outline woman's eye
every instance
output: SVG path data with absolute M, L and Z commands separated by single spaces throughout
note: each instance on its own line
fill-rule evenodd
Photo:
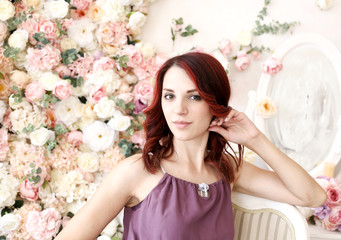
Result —
M 169 94 L 169 92 L 167 95 L 167 92 L 164 96 L 164 97 L 166 100 L 170 100 L 174 98 L 174 95 L 173 94 Z
M 202 99 L 200 96 L 201 95 L 193 95 L 189 97 L 191 98 L 190 99 L 198 101 Z

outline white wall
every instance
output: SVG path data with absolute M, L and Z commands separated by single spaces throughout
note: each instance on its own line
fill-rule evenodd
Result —
M 148 18 L 141 35 L 141 40 L 152 43 L 156 47 L 157 51 L 172 54 L 172 52 L 190 48 L 193 46 L 200 46 L 209 51 L 215 49 L 222 38 L 229 38 L 234 44 L 234 52 L 238 51 L 236 40 L 237 33 L 242 30 L 251 30 L 254 25 L 258 12 L 263 8 L 264 0 L 158 0 L 150 5 Z M 293 34 L 308 33 L 313 33 L 322 35 L 336 45 L 337 49 L 341 52 L 341 0 L 334 0 L 333 7 L 325 11 L 321 11 L 317 6 L 314 0 L 272 0 L 268 8 L 268 20 L 274 19 L 283 22 L 297 21 L 301 24 L 294 28 Z M 249 90 L 256 90 L 261 71 L 260 67 L 262 62 L 270 55 L 265 53 L 259 61 L 252 61 L 248 69 L 243 72 L 239 72 L 233 68 L 230 77 L 232 84 L 233 93 L 231 101 L 232 106 L 242 111 L 245 110 L 247 102 L 247 94 Z M 194 37 L 178 39 L 173 49 L 170 31 L 170 25 L 173 18 L 178 18 L 183 16 L 185 25 L 190 24 L 199 31 Z M 283 35 L 265 35 L 255 38 L 253 42 L 256 45 L 263 45 L 274 50 L 283 42 L 292 36 L 289 32 Z

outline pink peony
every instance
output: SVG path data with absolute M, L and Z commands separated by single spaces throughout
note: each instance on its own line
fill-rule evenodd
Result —
M 81 76 L 82 77 L 86 80 L 87 79 L 87 75 L 92 73 L 93 69 L 94 62 L 94 58 L 92 57 L 80 57 L 75 61 L 69 65 L 68 65 L 71 72 L 71 76 L 73 77 L 77 77 Z
M 70 76 L 71 74 L 71 73 L 70 69 L 66 66 L 62 64 L 58 66 L 53 70 L 56 72 L 57 72 L 59 77 L 62 78 L 65 76 Z
M 20 195 L 21 197 L 26 199 L 30 201 L 34 201 L 38 199 L 38 192 L 39 188 L 34 185 L 36 184 L 32 184 L 28 179 L 25 179 L 20 186 Z
M 322 221 L 322 225 L 325 229 L 333 231 L 338 229 L 338 228 L 341 224 L 341 206 L 334 207 L 331 211 L 330 215 Z
M 112 69 L 114 69 L 116 65 L 116 62 L 111 58 L 107 57 L 103 57 L 99 59 L 94 62 L 94 69 L 99 70 L 106 71 Z
M 143 56 L 142 54 L 135 46 L 131 45 L 126 45 L 123 50 L 119 52 L 119 55 L 123 56 L 124 55 L 128 56 L 129 60 L 127 64 L 128 66 L 133 68 L 137 67 L 141 65 L 143 61 Z
M 81 144 L 82 142 L 83 144 L 83 133 L 80 131 L 71 131 L 73 132 L 69 132 L 66 134 L 67 142 L 73 144 L 77 146 Z
M 73 6 L 77 8 L 77 10 L 81 10 L 84 11 L 89 10 L 90 6 L 91 6 L 92 0 L 72 0 L 71 3 Z
M 57 38 L 57 34 L 58 28 L 57 30 L 57 25 L 54 21 L 43 19 L 44 20 L 40 20 L 38 24 L 38 30 L 39 32 L 43 32 L 45 33 L 45 37 L 50 40 L 53 40 Z
M 129 32 L 127 28 L 125 23 L 119 22 L 114 23 L 112 22 L 107 22 L 101 24 L 95 34 L 97 39 L 99 43 L 103 44 L 107 44 L 115 46 L 122 46 L 126 44 L 127 42 L 127 37 L 129 34 Z
M 239 71 L 243 71 L 247 69 L 249 65 L 250 61 L 249 57 L 244 50 L 243 51 L 239 51 L 237 54 L 237 58 L 235 62 L 235 68 Z
M 26 228 L 30 235 L 35 239 L 43 240 L 47 240 L 51 239 L 56 236 L 60 227 L 62 221 L 59 212 L 54 208 L 48 208 L 40 212 L 36 211 L 32 211 L 28 213 L 27 221 L 26 224 Z
M 40 101 L 42 97 L 45 93 L 45 89 L 43 88 L 39 82 L 32 82 L 26 86 L 25 92 L 25 96 L 28 101 L 32 102 L 36 102 Z
M 59 80 L 55 85 L 53 90 L 53 94 L 59 98 L 59 99 L 63 100 L 69 98 L 71 96 L 72 92 L 71 84 L 68 81 L 64 80 Z
M 225 55 L 227 55 L 231 52 L 232 48 L 231 45 L 231 41 L 227 39 L 222 39 L 219 43 L 218 48 L 219 46 L 219 50 Z
M 88 99 L 90 103 L 98 103 L 100 100 L 102 98 L 106 96 L 107 96 L 106 91 L 104 87 L 105 86 L 95 86 L 91 88 L 89 92 L 89 99 Z
M 28 48 L 26 57 L 28 65 L 34 70 L 50 70 L 54 67 L 60 64 L 61 58 L 61 54 L 59 50 L 50 46 L 45 46 L 44 48 L 40 49 Z
M 131 141 L 134 143 L 139 145 L 141 149 L 142 148 L 143 148 L 145 144 L 146 140 L 145 131 L 143 130 L 138 131 L 134 132 L 133 136 L 131 136 Z
M 145 103 L 152 99 L 153 95 L 153 85 L 147 80 L 142 80 L 144 81 L 139 81 L 135 86 L 133 91 L 135 100 L 140 100 Z
M 5 128 L 1 128 L 0 131 L 0 161 L 2 161 L 6 160 L 7 153 L 9 149 L 8 144 L 8 138 L 9 136 L 7 130 Z
M 264 62 L 263 62 L 262 66 L 262 70 L 265 74 L 266 73 L 273 75 L 277 73 L 281 70 L 282 70 L 283 66 L 281 60 L 277 58 L 273 57 L 270 58 Z

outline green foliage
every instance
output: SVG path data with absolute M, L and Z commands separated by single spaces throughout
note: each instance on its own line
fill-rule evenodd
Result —
M 13 86 L 12 88 L 13 92 L 14 92 L 12 96 L 14 100 L 15 103 L 21 103 L 23 98 L 24 92 L 17 87 L 18 86 Z
M 16 18 L 15 16 L 10 19 L 7 20 L 7 27 L 9 31 L 13 31 L 18 28 L 16 27 L 23 22 L 26 21 L 27 17 L 27 16 L 26 12 L 21 13 L 23 14 L 19 13 L 18 12 L 18 16 Z
M 113 58 L 117 61 L 118 61 L 120 68 L 128 68 L 127 62 L 128 63 L 129 61 L 129 57 L 126 55 L 121 55 L 123 56 L 117 55 Z
M 73 48 L 71 49 L 67 49 L 69 50 L 64 51 L 61 53 L 62 61 L 65 65 L 67 65 L 73 62 L 78 59 L 78 54 L 77 49 Z
M 126 104 L 124 101 L 125 100 L 120 99 L 116 99 L 115 102 L 116 106 L 117 106 L 123 110 L 128 114 L 131 115 L 133 111 L 136 107 L 135 104 L 130 102 Z
M 180 18 L 172 20 L 172 24 L 175 26 L 179 26 L 180 27 L 176 30 L 175 31 L 174 27 L 171 27 L 171 37 L 173 42 L 174 42 L 177 35 L 179 32 L 181 37 L 186 37 L 191 36 L 198 32 L 198 30 L 193 28 L 191 24 L 190 24 L 185 27 L 185 30 L 183 30 L 182 26 L 184 23 L 183 19 L 181 16 Z
M 0 71 L 0 79 L 4 79 L 4 77 L 2 73 Z
M 43 105 L 43 107 L 47 108 L 51 104 L 53 105 L 59 101 L 59 99 L 55 96 L 52 94 L 50 94 L 44 93 L 40 101 L 38 102 Z
M 192 26 L 193 25 L 187 25 L 185 28 L 186 31 L 182 32 L 181 35 L 183 37 L 191 36 L 198 32 L 198 31 L 197 29 L 193 29 Z
M 56 145 L 57 147 L 57 141 L 55 140 L 49 140 L 45 143 L 45 147 L 48 154 L 51 154 L 52 150 L 55 149 Z
M 34 126 L 30 123 L 31 124 L 27 124 L 29 125 L 25 127 L 22 131 L 23 133 L 28 134 L 34 131 Z
M 13 60 L 17 60 L 16 56 L 21 50 L 19 48 L 15 48 L 11 47 L 6 44 L 4 46 L 5 51 L 3 53 L 4 56 L 10 58 L 15 59 Z
M 31 182 L 35 184 L 39 183 L 41 179 L 40 175 L 38 175 L 42 173 L 42 169 L 40 167 L 36 168 L 35 164 L 33 162 L 29 164 L 29 165 L 31 169 L 30 173 L 28 174 L 27 175 L 24 179 L 28 179 Z
M 64 79 L 70 82 L 71 85 L 76 88 L 77 87 L 82 86 L 84 79 L 83 81 L 83 77 L 80 76 L 76 78 L 69 76 L 66 75 L 62 77 Z
M 62 135 L 68 132 L 68 129 L 66 128 L 61 124 L 56 124 L 54 128 L 54 131 L 56 135 Z
M 62 27 L 61 23 L 57 20 L 56 19 L 57 31 L 57 37 L 59 38 L 63 35 L 67 35 L 67 34 L 62 28 Z
M 142 149 L 138 148 L 135 143 L 129 142 L 125 139 L 123 139 L 118 143 L 118 147 L 120 148 L 122 154 L 126 157 L 132 156 L 133 155 Z
M 36 47 L 38 48 L 42 48 L 42 47 L 39 43 L 43 44 L 44 45 L 49 44 L 47 43 L 51 43 L 49 42 L 51 41 L 46 38 L 45 37 L 45 33 L 43 32 L 37 32 L 39 33 L 35 33 L 33 36 L 33 37 L 38 43 Z

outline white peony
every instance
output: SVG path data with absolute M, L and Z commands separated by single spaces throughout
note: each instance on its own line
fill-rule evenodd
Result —
M 29 36 L 27 31 L 22 29 L 18 29 L 12 33 L 8 39 L 8 45 L 11 47 L 15 48 L 19 48 L 20 50 L 24 50 L 28 41 L 28 36 Z
M 52 1 L 44 2 L 44 8 L 43 13 L 46 17 L 50 19 L 63 18 L 67 15 L 69 9 L 69 5 L 66 1 L 62 0 L 56 0 Z
M 101 70 L 96 70 L 92 73 L 87 76 L 88 78 L 83 87 L 85 91 L 89 92 L 92 87 L 97 85 L 104 86 L 108 95 L 109 95 L 115 92 L 120 86 L 122 81 L 119 76 L 120 75 L 116 74 L 114 70 L 110 69 L 105 71 Z
M 1 99 L 0 101 L 0 122 L 4 121 L 3 120 L 3 118 L 6 112 L 6 105 Z
M 102 22 L 106 22 L 110 21 L 115 22 L 121 22 L 125 21 L 126 17 L 130 12 L 130 7 L 128 6 L 121 5 L 118 1 L 112 0 L 97 0 L 96 4 L 99 6 L 101 6 L 101 8 L 104 12 L 104 15 L 102 19 L 101 20 Z
M 95 24 L 89 19 L 85 17 L 82 18 L 78 20 L 75 20 L 70 28 L 68 28 L 68 36 L 76 42 L 80 47 L 84 48 L 88 46 L 88 45 L 92 45 L 94 41 L 96 41 L 95 37 L 94 36 L 94 31 L 96 28 L 96 24 Z
M 15 8 L 13 4 L 10 1 L 6 0 L 0 0 L 0 19 L 1 21 L 5 21 L 11 18 L 15 15 Z
M 43 72 L 40 77 L 38 81 L 39 81 L 44 89 L 48 91 L 53 91 L 55 86 L 56 82 L 60 81 L 61 79 L 58 75 L 51 73 L 53 72 L 47 71 L 49 72 Z
M 134 12 L 130 17 L 128 22 L 127 27 L 133 30 L 141 28 L 144 24 L 146 20 L 146 16 L 143 13 L 139 12 Z
M 156 52 L 156 50 L 153 44 L 149 43 L 144 43 L 140 42 L 135 45 L 140 51 L 145 59 L 146 59 L 150 58 L 154 56 Z
M 12 206 L 15 202 L 16 196 L 19 190 L 19 180 L 13 176 L 9 175 L 4 172 L 0 172 L 0 208 L 2 208 L 6 206 Z
M 332 7 L 333 3 L 333 0 L 316 0 L 316 3 L 321 10 L 326 10 Z
M 36 146 L 42 146 L 49 140 L 54 140 L 55 136 L 55 135 L 54 131 L 49 130 L 43 127 L 39 128 L 40 129 L 35 130 L 29 134 L 29 138 L 30 138 L 32 144 Z
M 55 112 L 57 121 L 62 121 L 65 125 L 69 126 L 77 121 L 82 115 L 81 113 L 82 105 L 78 98 L 71 96 L 69 98 L 56 103 L 55 106 Z
M 112 128 L 117 131 L 124 131 L 128 129 L 131 124 L 131 121 L 129 116 L 126 116 L 120 113 L 120 112 L 116 110 L 114 116 L 108 123 L 108 125 Z
M 251 44 L 252 40 L 252 33 L 249 31 L 243 30 L 238 33 L 236 38 L 238 42 L 241 46 L 249 46 Z
M 83 132 L 83 143 L 85 143 L 91 150 L 96 152 L 100 151 L 104 151 L 113 146 L 115 137 L 115 132 L 113 129 L 103 122 L 99 121 L 94 121 L 94 122 L 84 127 Z
M 107 97 L 102 97 L 98 103 L 94 105 L 94 110 L 99 118 L 105 119 L 110 117 L 113 116 L 115 109 L 115 102 Z
M 78 166 L 84 171 L 87 172 L 95 172 L 98 170 L 99 166 L 99 156 L 94 152 L 84 152 L 78 156 L 77 161 Z
M 12 231 L 14 231 L 18 229 L 21 224 L 21 217 L 19 214 L 15 215 L 17 214 L 8 213 L 1 217 L 0 218 L 0 231 L 2 234 L 6 234 Z

